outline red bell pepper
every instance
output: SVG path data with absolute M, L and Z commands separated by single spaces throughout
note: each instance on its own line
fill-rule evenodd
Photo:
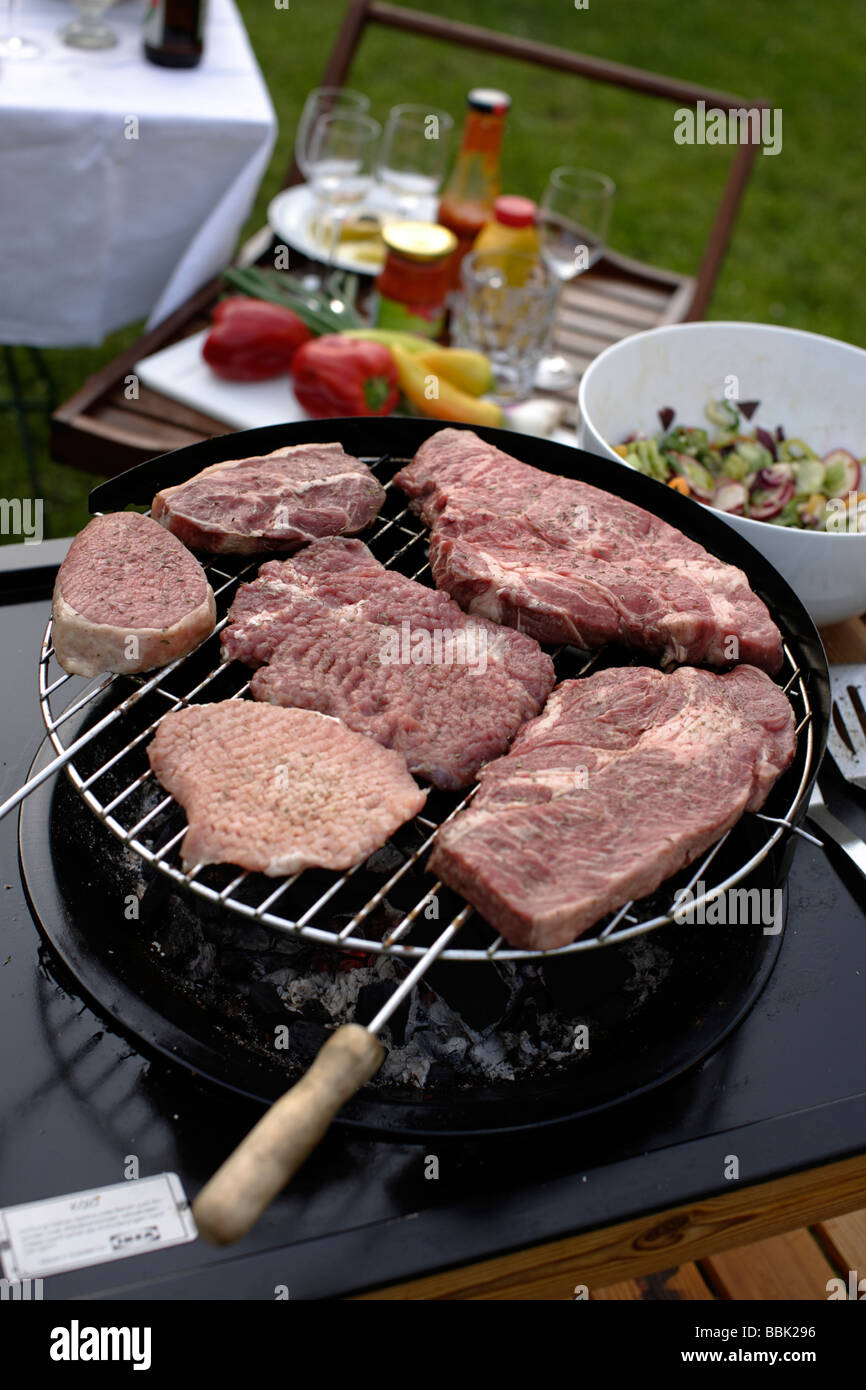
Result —
M 218 376 L 231 381 L 257 381 L 272 378 L 288 371 L 297 349 L 312 337 L 310 330 L 291 309 L 245 296 L 232 296 L 218 303 L 213 312 L 214 325 L 202 348 L 203 358 Z
M 306 412 L 316 418 L 332 418 L 344 416 L 381 416 L 389 414 L 398 402 L 400 394 L 397 367 L 391 352 L 383 343 L 345 338 L 339 335 L 323 335 L 301 346 L 293 360 L 291 374 L 296 398 Z

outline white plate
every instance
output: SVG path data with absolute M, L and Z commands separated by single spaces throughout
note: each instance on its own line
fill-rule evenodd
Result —
M 311 259 L 322 261 L 326 259 L 326 248 L 313 236 L 312 226 L 318 205 L 308 186 L 301 184 L 282 191 L 271 202 L 268 209 L 269 225 L 279 240 L 294 248 Z M 372 261 L 355 256 L 342 245 L 333 263 L 336 268 L 366 275 L 377 275 L 382 268 L 383 258 Z M 351 211 L 353 218 L 366 211 L 373 211 L 384 214 L 393 220 L 397 211 L 394 201 L 380 188 L 374 187 L 362 206 Z M 413 220 L 435 220 L 438 205 L 435 198 L 421 200 L 413 213 Z

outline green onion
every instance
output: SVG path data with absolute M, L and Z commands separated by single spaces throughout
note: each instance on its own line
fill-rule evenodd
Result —
M 345 304 L 335 310 L 333 296 L 326 292 L 305 290 L 296 282 L 278 272 L 251 267 L 245 268 L 232 267 L 223 271 L 223 278 L 233 289 L 252 298 L 260 299 L 291 309 L 314 334 L 320 335 L 340 332 L 347 328 L 363 327 L 364 321 L 357 311 Z

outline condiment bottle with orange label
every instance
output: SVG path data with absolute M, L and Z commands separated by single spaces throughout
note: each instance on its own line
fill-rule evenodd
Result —
M 458 247 L 451 263 L 451 284 L 456 285 L 459 280 L 460 263 L 472 247 L 481 229 L 491 219 L 495 199 L 499 196 L 501 187 L 500 166 L 501 147 L 511 98 L 503 91 L 476 87 L 469 93 L 467 114 L 457 163 L 440 201 L 437 222 L 454 232 L 458 240 Z
M 527 273 L 522 256 L 529 256 L 540 259 L 540 248 L 535 224 L 537 212 L 536 204 L 530 199 L 515 195 L 502 195 L 494 201 L 493 219 L 485 224 L 475 241 L 472 249 L 476 252 L 493 253 L 499 252 L 520 253 L 517 262 L 505 258 L 504 265 L 509 283 L 516 284 L 524 283 Z

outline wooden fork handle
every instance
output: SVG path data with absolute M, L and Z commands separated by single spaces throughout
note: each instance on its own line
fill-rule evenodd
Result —
M 212 1177 L 193 1202 L 193 1212 L 201 1237 L 214 1244 L 230 1244 L 247 1233 L 321 1140 L 338 1109 L 379 1069 L 385 1052 L 379 1040 L 358 1024 L 343 1024 L 324 1045 L 307 1073 L 284 1095 L 266 1113 Z

